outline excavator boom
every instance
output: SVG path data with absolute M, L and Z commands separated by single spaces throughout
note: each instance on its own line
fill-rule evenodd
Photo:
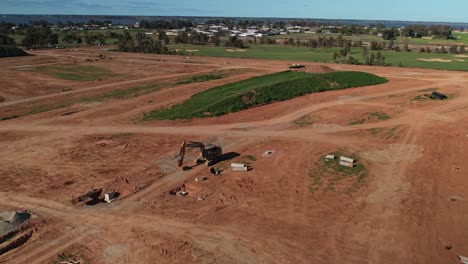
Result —
M 188 141 L 184 141 L 181 145 L 179 153 L 178 167 L 182 167 L 185 156 L 186 148 L 198 148 L 203 159 L 210 161 L 222 155 L 222 151 L 221 147 L 216 146 L 212 146 L 206 147 L 203 143 L 199 142 Z

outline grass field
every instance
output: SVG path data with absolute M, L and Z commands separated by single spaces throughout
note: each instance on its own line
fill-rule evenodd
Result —
M 319 48 L 299 47 L 280 45 L 252 45 L 248 48 L 241 51 L 228 51 L 229 49 L 224 47 L 185 45 L 171 45 L 170 47 L 175 49 L 190 50 L 199 50 L 195 52 L 185 52 L 188 54 L 203 56 L 264 59 L 279 60 L 290 60 L 297 61 L 318 62 L 333 63 L 333 53 L 339 51 L 341 48 L 333 48 L 327 49 Z M 457 57 L 453 54 L 421 53 L 417 51 L 407 52 L 381 51 L 382 55 L 386 57 L 386 62 L 392 64 L 392 66 L 398 66 L 401 64 L 405 67 L 450 70 L 468 70 L 468 58 Z M 362 62 L 362 48 L 352 48 L 351 55 Z M 432 61 L 423 61 L 420 59 L 427 60 L 439 59 L 446 60 L 451 60 L 450 62 Z
M 362 86 L 379 84 L 387 81 L 386 79 L 371 74 L 360 72 L 339 72 L 320 74 L 316 74 L 300 72 L 287 71 L 253 78 L 213 88 L 203 92 L 196 94 L 182 104 L 176 105 L 168 109 L 159 109 L 145 114 L 144 120 L 157 119 L 189 119 L 195 117 L 205 117 L 222 115 L 273 102 L 284 101 L 299 96 L 307 94 Z
M 109 92 L 93 96 L 86 97 L 80 99 L 80 102 L 102 102 L 107 100 L 116 99 L 121 99 L 132 98 L 136 97 L 153 92 L 170 85 L 165 85 L 147 84 L 149 85 L 144 85 L 131 87 L 126 89 L 116 90 Z
M 15 40 L 16 44 L 21 44 L 22 40 L 24 39 L 25 35 L 15 34 L 11 34 L 7 35 L 11 38 L 13 38 Z
M 398 37 L 394 42 L 402 44 L 406 43 L 413 44 L 444 44 L 448 45 L 459 44 L 464 44 L 468 45 L 468 34 L 462 33 L 453 33 L 454 39 L 434 39 L 412 38 Z M 293 38 L 294 40 L 299 39 L 301 40 L 316 39 L 320 36 L 325 38 L 332 37 L 337 38 L 340 34 L 336 33 L 318 34 L 298 33 L 294 33 L 295 34 L 269 36 L 270 38 L 279 39 L 279 40 L 284 39 Z M 356 41 L 371 42 L 371 41 L 380 42 L 385 41 L 380 37 L 373 35 L 353 35 L 351 36 L 343 36 L 344 40 L 345 39 Z
M 69 65 L 60 65 L 42 66 L 34 68 L 34 71 L 45 74 L 53 76 L 57 78 L 68 80 L 79 81 L 92 81 L 109 77 L 113 75 L 110 71 L 104 68 L 96 66 L 87 66 L 71 64 Z
M 282 45 L 252 45 L 247 49 L 233 51 L 234 49 L 223 47 L 217 47 L 206 45 L 207 46 L 187 45 L 170 45 L 170 48 L 186 50 L 199 50 L 195 52 L 187 52 L 185 53 L 202 56 L 221 57 L 246 58 L 273 59 L 271 60 L 295 60 L 302 61 L 325 62 L 332 62 L 333 57 L 333 53 L 339 51 L 341 48 L 319 49 L 313 49 L 305 47 L 294 47 Z
M 332 192 L 339 191 L 337 188 L 340 182 L 344 181 L 353 183 L 345 189 L 340 191 L 350 194 L 360 189 L 360 187 L 364 184 L 368 174 L 366 167 L 362 163 L 358 162 L 352 167 L 347 167 L 339 165 L 339 159 L 330 160 L 328 161 L 322 158 L 317 162 L 316 161 L 314 168 L 310 170 L 309 175 L 312 180 L 312 185 L 310 188 L 311 192 L 319 191 L 326 192 Z M 330 154 L 336 157 L 347 156 L 357 161 L 359 160 L 357 156 L 347 153 L 343 154 L 341 151 L 337 151 Z

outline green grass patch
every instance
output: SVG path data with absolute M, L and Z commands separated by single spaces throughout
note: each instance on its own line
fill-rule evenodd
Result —
M 69 106 L 73 104 L 74 102 L 74 100 L 67 100 L 69 101 L 65 101 L 47 105 L 40 106 L 35 108 L 33 108 L 24 114 L 23 115 L 37 114 L 38 113 L 46 112 L 57 109 Z
M 257 160 L 254 156 L 250 155 L 245 155 L 240 157 L 239 156 L 239 161 L 237 162 L 245 164 L 249 166 L 250 166 Z
M 347 125 L 359 125 L 364 123 L 365 121 L 365 119 L 355 119 L 357 120 L 353 120 Z
M 69 65 L 55 65 L 41 66 L 34 68 L 35 71 L 40 73 L 49 75 L 58 78 L 67 80 L 78 81 L 93 81 L 101 79 L 108 77 L 112 77 L 113 75 L 111 71 L 102 67 L 97 66 L 85 65 L 80 65 L 73 64 Z
M 367 73 L 359 72 L 338 72 L 319 74 L 289 71 L 283 72 L 257 77 L 216 87 L 194 95 L 188 100 L 181 104 L 173 106 L 168 109 L 160 109 L 149 112 L 144 115 L 144 120 L 158 119 L 156 120 L 167 119 L 188 119 L 196 117 L 201 117 L 218 116 L 273 102 L 284 101 L 299 96 L 307 94 L 363 86 L 380 84 L 388 81 L 384 78 Z
M 8 38 L 9 37 L 14 39 L 16 44 L 21 44 L 22 41 L 25 37 L 25 35 L 17 34 L 8 34 Z
M 113 137 L 111 138 L 116 140 L 121 139 L 125 139 L 130 137 L 134 134 L 132 133 L 117 133 L 119 134 L 114 134 L 110 137 Z
M 468 34 L 464 33 L 453 33 L 453 39 L 434 39 L 414 38 L 398 37 L 394 42 L 401 45 L 406 43 L 418 45 L 437 44 L 453 45 L 456 44 L 460 45 L 463 44 L 468 44 Z M 303 40 L 314 39 L 318 39 L 319 37 L 326 38 L 331 37 L 336 38 L 341 34 L 337 33 L 321 33 L 317 34 L 299 33 L 296 33 L 283 36 L 272 36 L 269 38 L 280 39 L 286 39 L 290 38 Z M 343 36 L 343 39 L 355 41 L 372 42 L 376 42 L 381 43 L 385 41 L 382 38 L 375 35 L 367 34 L 361 34 L 359 35 Z M 389 43 L 389 40 L 384 42 Z
M 250 155 L 248 155 L 244 157 L 251 161 L 256 161 L 257 160 L 254 156 Z
M 203 82 L 225 78 L 227 76 L 224 74 L 221 73 L 217 74 L 211 74 L 197 75 L 188 77 L 178 80 L 176 84 L 187 84 L 192 83 Z
M 382 129 L 380 128 L 372 128 L 369 130 L 371 134 L 375 136 L 379 134 Z
M 370 118 L 380 120 L 386 120 L 391 118 L 391 116 L 383 112 L 372 112 L 364 114 L 366 117 L 359 119 L 353 120 L 347 125 L 357 125 L 364 124 L 367 118 Z
M 167 86 L 152 84 L 137 86 L 131 87 L 127 89 L 116 90 L 109 92 L 97 95 L 87 97 L 79 99 L 82 102 L 101 102 L 112 99 L 125 99 L 137 97 L 146 94 L 156 91 L 162 88 Z
M 333 56 L 334 52 L 339 52 L 341 48 L 319 48 L 301 47 L 281 45 L 271 45 L 256 44 L 248 46 L 250 47 L 242 52 L 231 52 L 225 47 L 216 47 L 209 45 L 200 46 L 192 45 L 170 45 L 170 49 L 177 49 L 186 50 L 195 49 L 200 50 L 195 54 L 198 56 L 223 57 L 242 58 L 251 58 L 273 60 L 281 60 L 315 62 L 334 63 Z M 421 53 L 416 51 L 408 52 L 387 51 L 381 51 L 382 56 L 386 58 L 386 62 L 396 67 L 401 64 L 405 67 L 412 68 L 421 68 L 464 71 L 468 71 L 468 60 L 460 61 L 454 54 Z M 350 54 L 357 60 L 363 63 L 362 52 L 362 48 L 352 48 Z M 436 59 L 451 60 L 451 62 L 431 61 L 424 61 L 419 59 Z M 404 45 L 400 44 L 401 48 Z
M 362 185 L 368 175 L 367 170 L 363 164 L 359 162 L 359 158 L 354 155 L 345 155 L 340 151 L 335 151 L 337 152 L 329 153 L 339 157 L 333 160 L 328 161 L 323 158 L 319 161 L 315 163 L 314 167 L 310 170 L 309 175 L 312 180 L 312 185 L 310 188 L 311 192 L 318 191 L 326 192 L 331 191 L 342 191 L 345 193 L 351 193 L 357 191 Z M 339 158 L 342 156 L 353 158 L 356 162 L 354 167 L 352 168 L 339 165 Z M 337 187 L 338 184 L 341 187 Z
M 383 112 L 371 112 L 373 113 L 368 113 L 369 116 L 376 118 L 379 120 L 386 120 L 391 118 L 391 116 Z
M 412 101 L 425 101 L 429 98 L 423 95 L 418 95 L 416 96 L 415 97 L 410 100 Z
M 241 52 L 237 51 L 228 51 L 232 48 L 222 47 L 218 47 L 207 45 L 203 46 L 197 45 L 170 45 L 170 49 L 180 49 L 183 51 L 197 49 L 196 56 L 222 57 L 243 58 L 252 58 L 272 60 L 293 60 L 300 61 L 323 62 L 333 62 L 333 52 L 339 52 L 340 48 L 331 48 L 327 49 L 323 48 L 318 48 L 314 49 L 306 47 L 296 47 L 281 45 L 253 45 Z M 351 51 L 351 55 L 358 56 L 362 53 L 361 49 L 356 48 Z
M 369 131 L 373 136 L 380 137 L 386 139 L 390 139 L 398 132 L 402 130 L 399 130 L 400 126 L 394 126 L 396 127 L 388 128 L 375 128 L 369 129 Z
M 305 115 L 300 118 L 293 121 L 293 125 L 300 127 L 306 127 L 312 125 L 314 122 L 309 115 Z

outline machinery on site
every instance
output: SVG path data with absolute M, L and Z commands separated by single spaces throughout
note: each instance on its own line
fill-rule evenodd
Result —
M 100 197 L 102 193 L 102 189 L 98 188 L 100 189 L 94 189 L 85 194 L 82 195 L 72 199 L 72 204 L 74 205 L 82 203 L 89 205 L 93 205 L 99 203 Z
M 300 64 L 292 64 L 292 65 L 288 67 L 291 69 L 300 69 L 306 67 L 304 65 Z
M 200 157 L 197 161 L 197 165 L 200 160 L 208 164 L 209 162 L 218 158 L 222 155 L 222 148 L 218 146 L 213 145 L 209 145 L 205 146 L 204 144 L 200 142 L 185 141 L 181 144 L 178 163 L 178 167 L 182 167 L 184 160 L 187 148 L 196 148 L 198 149 L 200 153 Z

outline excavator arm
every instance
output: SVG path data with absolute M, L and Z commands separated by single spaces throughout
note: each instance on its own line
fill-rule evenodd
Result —
M 204 144 L 200 142 L 196 142 L 188 141 L 189 142 L 184 141 L 181 145 L 179 154 L 178 167 L 182 167 L 185 155 L 186 149 L 187 148 L 199 148 L 201 155 L 203 154 L 203 150 L 205 149 L 205 145 Z

